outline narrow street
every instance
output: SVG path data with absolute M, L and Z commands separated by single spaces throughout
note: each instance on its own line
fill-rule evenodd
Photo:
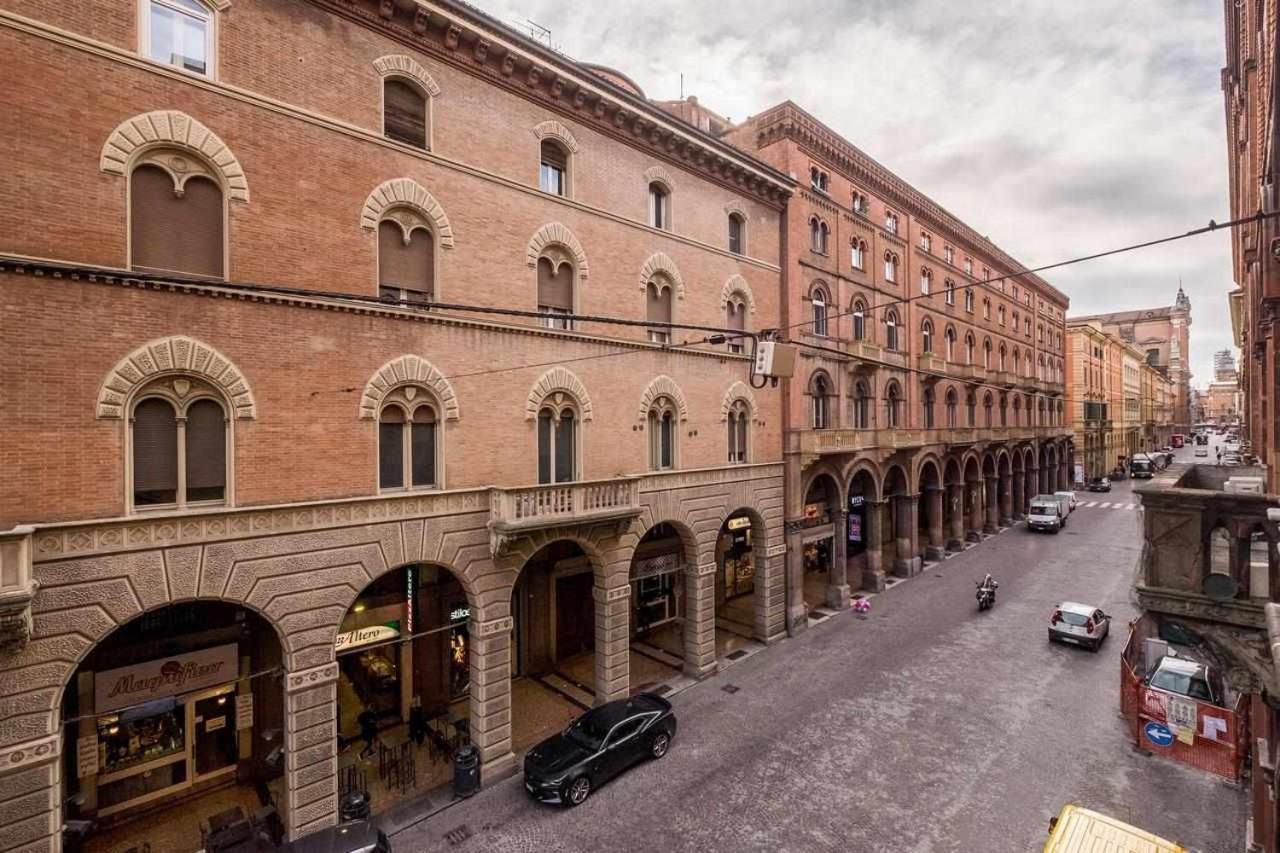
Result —
M 1125 480 L 1109 494 L 1085 495 L 1062 535 L 1038 535 L 1016 526 L 874 598 L 868 619 L 844 612 L 673 697 L 681 728 L 669 756 L 610 783 L 573 811 L 535 804 L 527 798 L 517 776 L 392 837 L 396 849 L 493 851 L 722 850 L 1028 851 L 1040 848 L 1051 816 L 1067 801 L 1096 808 L 1209 853 L 1242 850 L 1246 795 L 1211 777 L 1132 750 L 1118 715 L 1118 660 L 1134 610 L 1129 593 L 1141 546 L 1139 501 Z M 1065 598 L 1095 604 L 1114 616 L 1111 638 L 1099 653 L 1047 643 L 1046 628 L 1052 605 Z M 990 570 L 1001 583 L 996 609 L 980 615 L 974 605 L 973 582 Z

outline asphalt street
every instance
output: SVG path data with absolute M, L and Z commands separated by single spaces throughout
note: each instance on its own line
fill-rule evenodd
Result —
M 1110 494 L 1086 496 L 1061 535 L 1031 534 L 1019 524 L 875 597 L 867 619 L 846 612 L 726 669 L 672 698 L 681 727 L 667 758 L 634 768 L 572 811 L 533 803 L 517 776 L 392 837 L 395 850 L 522 851 L 1029 851 L 1042 849 L 1049 819 L 1067 801 L 1098 809 L 1210 853 L 1243 850 L 1246 794 L 1210 776 L 1133 750 L 1118 713 L 1119 660 L 1128 621 L 1136 615 L 1130 592 L 1141 547 L 1139 501 L 1125 480 Z M 1046 630 L 1052 606 L 1065 598 L 1097 605 L 1114 616 L 1112 637 L 1099 653 L 1047 643 Z M 998 604 L 986 614 L 976 611 L 973 582 L 989 570 L 1000 582 Z

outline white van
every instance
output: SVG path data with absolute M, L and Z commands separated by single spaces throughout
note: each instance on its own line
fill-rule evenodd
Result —
M 1056 534 L 1065 526 L 1068 511 L 1065 499 L 1051 494 L 1037 495 L 1032 499 L 1027 517 L 1027 528 L 1032 531 L 1041 530 L 1049 530 Z

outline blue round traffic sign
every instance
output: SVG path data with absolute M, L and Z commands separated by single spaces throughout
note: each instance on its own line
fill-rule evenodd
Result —
M 1148 722 L 1144 728 L 1144 733 L 1147 739 L 1156 746 L 1165 747 L 1169 746 L 1174 740 L 1174 735 L 1168 727 L 1158 722 Z

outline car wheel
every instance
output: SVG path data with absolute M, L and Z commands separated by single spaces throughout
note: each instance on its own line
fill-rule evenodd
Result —
M 564 798 L 566 805 L 570 807 L 579 805 L 587 799 L 591 792 L 591 783 L 588 777 L 584 776 L 580 776 L 569 783 Z
M 670 736 L 665 732 L 659 732 L 653 739 L 650 744 L 650 756 L 654 759 L 660 759 L 667 754 L 670 743 Z

